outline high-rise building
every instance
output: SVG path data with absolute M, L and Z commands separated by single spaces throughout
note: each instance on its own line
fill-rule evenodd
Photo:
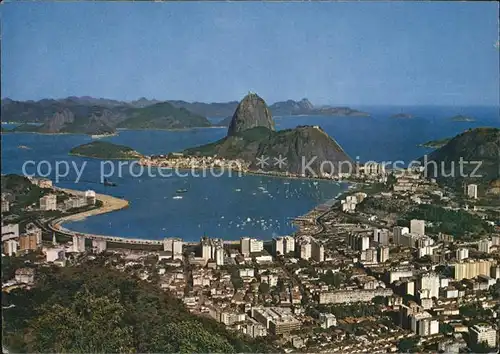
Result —
M 106 239 L 95 239 L 93 240 L 92 241 L 92 246 L 94 249 L 96 253 L 101 253 L 107 250 L 107 243 Z
M 282 255 L 286 254 L 285 253 L 285 242 L 283 237 L 274 237 L 272 243 L 273 241 L 273 252 L 275 256 Z
M 458 248 L 456 251 L 456 259 L 460 261 L 468 258 L 469 256 L 469 252 L 468 248 Z
M 246 237 L 242 237 L 240 240 L 240 249 L 241 253 L 245 256 L 249 256 L 252 253 L 257 252 L 261 252 L 263 249 L 263 242 L 264 241 L 253 238 Z
M 468 261 L 458 262 L 450 265 L 454 271 L 454 279 L 457 280 L 467 279 L 471 279 L 480 275 L 489 275 L 492 263 L 487 260 L 470 260 Z
M 77 235 L 74 235 L 73 238 L 73 252 L 79 252 L 77 253 L 84 252 L 85 252 L 85 237 Z
M 1 229 L 1 235 L 3 240 L 4 238 L 5 237 L 11 238 L 15 238 L 19 237 L 19 224 L 2 224 Z
M 57 210 L 57 196 L 54 194 L 50 194 L 43 196 L 39 201 L 41 210 L 46 211 Z
M 410 228 L 406 227 L 397 226 L 393 228 L 393 242 L 399 245 L 400 243 L 401 245 L 401 236 L 405 234 L 409 233 L 409 229 Z
M 379 259 L 378 259 L 380 263 L 384 263 L 389 260 L 390 255 L 389 254 L 389 247 L 387 246 L 380 246 L 379 248 L 378 255 Z
M 242 237 L 240 240 L 240 250 L 242 254 L 242 255 L 247 256 L 250 254 L 250 238 L 248 237 Z
M 37 241 L 37 245 L 40 246 L 42 242 L 42 230 L 32 223 L 29 223 L 26 227 L 26 234 L 30 234 L 35 235 Z
M 212 239 L 205 237 L 201 239 L 202 258 L 206 260 L 210 259 L 216 262 L 217 265 L 224 265 L 224 244 L 222 239 Z
M 492 245 L 492 241 L 488 239 L 483 239 L 478 242 L 478 248 L 479 252 L 488 253 L 490 253 L 490 249 Z
M 348 241 L 349 245 L 353 250 L 362 251 L 367 250 L 370 246 L 370 237 L 363 234 L 359 234 L 355 233 L 353 234 L 349 234 L 348 237 Z
M 362 250 L 360 258 L 362 262 L 363 261 L 367 263 L 377 263 L 378 259 L 378 252 L 376 248 L 372 247 L 371 247 L 364 250 L 363 251 Z
M 319 262 L 323 262 L 324 260 L 324 244 L 319 241 L 313 238 L 311 240 L 311 257 L 314 261 Z
M 36 250 L 39 246 L 38 242 L 38 238 L 36 234 L 24 234 L 19 237 L 19 247 L 21 251 L 28 250 Z
M 295 252 L 295 241 L 294 237 L 290 236 L 284 236 L 282 237 L 277 237 L 273 238 L 273 251 L 275 256 L 280 255 L 284 255 Z
M 416 234 L 419 235 L 425 235 L 425 222 L 424 220 L 412 219 L 410 222 L 410 233 Z
M 96 195 L 95 191 L 91 190 L 87 190 L 85 193 L 85 196 L 87 205 L 95 205 L 96 203 Z
M 467 196 L 472 199 L 477 199 L 477 195 L 478 187 L 476 184 L 468 184 L 467 187 Z
M 439 298 L 440 279 L 438 275 L 434 273 L 430 272 L 432 273 L 427 273 L 422 275 L 418 282 L 418 290 L 427 290 L 430 298 L 434 297 Z
M 9 239 L 3 243 L 3 250 L 5 255 L 11 256 L 16 254 L 18 249 L 18 241 L 14 239 Z
M 10 204 L 8 200 L 4 199 L 2 199 L 1 202 L 1 213 L 8 213 L 10 209 Z
M 216 265 L 220 266 L 224 265 L 224 251 L 223 247 L 219 245 L 220 246 L 216 246 L 215 251 L 215 257 Z
M 470 327 L 470 336 L 472 341 L 477 344 L 485 342 L 490 348 L 495 348 L 497 341 L 497 332 L 494 328 L 487 324 L 478 324 Z
M 183 243 L 182 239 L 180 238 L 165 238 L 163 242 L 163 245 L 164 251 L 171 252 L 172 254 L 172 258 L 175 259 L 182 259 Z
M 310 240 L 304 238 L 299 241 L 299 247 L 300 257 L 301 259 L 305 259 L 307 260 L 311 258 L 312 254 L 312 246 Z

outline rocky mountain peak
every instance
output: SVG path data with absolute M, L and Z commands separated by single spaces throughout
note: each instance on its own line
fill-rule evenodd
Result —
M 233 115 L 228 131 L 228 136 L 234 135 L 249 129 L 262 126 L 274 131 L 275 129 L 274 122 L 272 118 L 272 115 L 265 101 L 255 93 L 248 93 L 238 105 Z

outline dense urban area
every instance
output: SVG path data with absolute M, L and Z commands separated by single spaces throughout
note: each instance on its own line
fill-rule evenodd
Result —
M 225 242 L 221 239 L 202 237 L 199 243 L 189 243 L 177 238 L 133 244 L 89 236 L 58 228 L 53 220 L 102 208 L 104 204 L 93 191 L 71 193 L 55 188 L 49 180 L 9 175 L 2 178 L 2 300 L 5 343 L 13 351 L 73 351 L 78 344 L 81 350 L 128 351 L 220 351 L 349 352 L 405 352 L 409 351 L 458 352 L 491 352 L 497 347 L 500 306 L 500 229 L 498 225 L 498 207 L 482 203 L 481 190 L 476 184 L 464 184 L 463 191 L 448 189 L 427 178 L 418 169 L 389 173 L 375 164 L 350 180 L 350 187 L 341 197 L 319 206 L 294 221 L 298 227 L 297 233 L 268 240 L 245 237 L 238 242 Z M 75 328 L 83 324 L 89 328 L 80 343 L 72 343 L 58 319 L 79 314 L 86 308 L 93 308 L 93 316 L 73 321 Z M 162 315 L 157 301 L 169 303 L 168 315 L 187 319 L 176 326 L 167 326 L 148 340 L 141 336 L 154 328 L 152 317 Z M 144 327 L 137 323 L 126 327 L 115 327 L 109 318 L 109 335 L 97 329 L 97 316 L 118 316 L 117 321 L 144 321 Z M 116 296 L 142 302 L 129 311 L 112 300 Z M 66 282 L 79 292 L 75 295 L 56 287 Z M 162 346 L 164 336 L 175 339 Z M 100 340 L 109 346 L 96 346 Z

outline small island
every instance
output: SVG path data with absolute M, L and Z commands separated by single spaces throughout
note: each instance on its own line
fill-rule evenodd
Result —
M 452 117 L 451 116 L 450 120 L 456 122 L 474 122 L 475 120 L 475 118 L 469 116 L 461 115 L 457 115 Z
M 410 114 L 402 113 L 397 113 L 399 114 L 395 114 L 391 116 L 390 117 L 390 118 L 399 119 L 410 119 L 414 118 L 414 116 Z
M 443 138 L 445 139 L 432 140 L 422 144 L 417 145 L 420 147 L 431 148 L 436 149 L 441 147 L 447 144 L 451 139 L 452 138 Z
M 122 145 L 114 144 L 109 142 L 99 141 L 95 141 L 90 143 L 89 143 L 78 146 L 70 150 L 69 154 L 76 156 L 88 157 L 102 159 L 138 159 L 142 158 L 142 154 L 141 154 L 129 147 Z

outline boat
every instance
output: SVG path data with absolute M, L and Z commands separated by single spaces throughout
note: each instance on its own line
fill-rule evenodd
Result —
M 189 190 L 185 189 L 179 189 L 175 192 L 178 193 L 185 193 Z
M 174 196 L 173 199 L 181 199 L 184 197 L 180 196 Z
M 109 179 L 104 179 L 104 183 L 103 181 L 104 186 L 117 186 L 117 184 L 108 180 Z
M 240 192 L 242 190 L 238 188 L 234 190 L 237 192 Z

